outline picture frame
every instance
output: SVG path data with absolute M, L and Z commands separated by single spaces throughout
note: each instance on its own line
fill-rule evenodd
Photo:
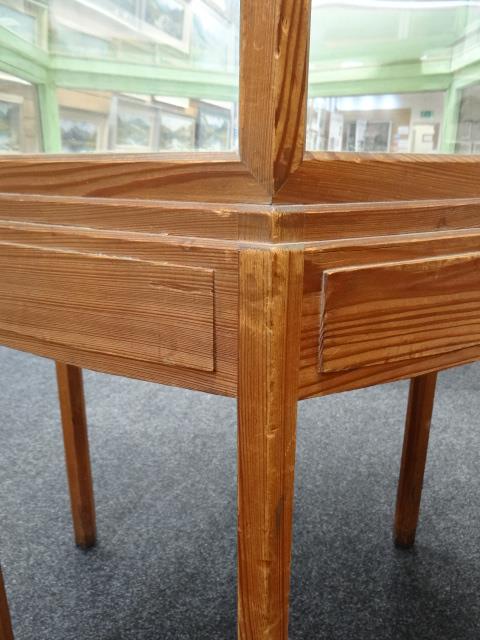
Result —
M 65 153 L 93 153 L 103 151 L 107 149 L 108 139 L 108 120 L 104 115 L 91 112 L 64 107 L 60 109 L 60 120 L 62 144 L 62 151 Z
M 197 150 L 206 151 L 227 151 L 231 149 L 232 143 L 232 131 L 231 112 L 227 109 L 206 103 L 199 103 L 198 108 L 196 142 Z
M 161 151 L 167 150 L 174 151 L 187 151 L 195 149 L 195 138 L 196 122 L 194 117 L 186 114 L 160 109 L 159 112 L 160 123 L 159 127 L 158 148 Z
M 157 126 L 157 113 L 158 109 L 153 106 L 132 100 L 125 99 L 124 97 L 118 98 L 113 97 L 112 106 L 113 134 L 113 149 L 117 151 L 128 152 L 147 152 L 155 150 L 155 142 Z
M 0 153 L 17 153 L 21 151 L 22 147 L 22 121 L 23 99 L 21 96 L 0 93 Z M 12 120 L 15 126 L 12 129 Z

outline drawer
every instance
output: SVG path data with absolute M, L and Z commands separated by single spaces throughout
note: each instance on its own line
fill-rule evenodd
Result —
M 322 373 L 337 372 L 434 356 L 467 348 L 480 344 L 480 252 L 330 269 L 324 270 L 321 302 L 320 369 Z
M 0 333 L 28 337 L 46 344 L 63 345 L 85 351 L 126 358 L 142 362 L 177 366 L 208 372 L 214 371 L 214 273 L 212 269 L 179 265 L 127 257 L 120 257 L 62 249 L 33 247 L 1 242 L 0 247 Z

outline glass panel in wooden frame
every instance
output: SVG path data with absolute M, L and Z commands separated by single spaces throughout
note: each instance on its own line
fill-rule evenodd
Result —
M 395 153 L 474 153 L 474 140 L 468 143 L 457 136 L 461 123 L 459 109 L 465 87 L 480 82 L 480 6 L 477 2 L 442 0 L 339 0 L 332 3 L 325 0 L 312 0 L 312 17 L 309 80 L 309 108 L 307 148 L 311 150 L 366 151 Z M 379 109 L 383 110 L 393 132 L 388 145 L 369 145 L 353 144 L 355 137 L 351 131 L 361 129 L 364 121 L 371 122 L 377 119 Z M 403 118 L 400 109 L 409 110 L 407 121 L 401 124 L 402 134 L 395 135 L 396 121 Z M 331 140 L 337 140 L 339 128 L 350 133 L 343 136 L 341 144 L 332 149 Z M 476 111 L 471 117 L 480 119 L 480 105 L 476 105 Z M 324 117 L 316 117 L 321 102 Z M 352 111 L 356 111 L 356 121 L 352 124 Z
M 240 0 L 112 0 L 50 0 L 46 3 L 35 0 L 0 0 L 0 48 L 4 53 L 0 58 L 0 72 L 11 72 L 13 65 L 20 80 L 29 81 L 38 90 L 40 115 L 37 135 L 42 144 L 35 150 L 49 152 L 73 152 L 77 144 L 62 144 L 65 132 L 59 117 L 60 110 L 67 108 L 87 112 L 95 111 L 96 94 L 108 94 L 113 105 L 114 100 L 128 101 L 132 95 L 146 97 L 156 109 L 157 95 L 185 101 L 185 106 L 178 110 L 186 118 L 194 117 L 197 129 L 201 127 L 199 111 L 193 113 L 195 106 L 205 101 L 238 103 L 239 71 L 239 18 Z M 142 139 L 122 139 L 123 121 L 117 122 L 118 114 L 109 113 L 109 129 L 116 129 L 107 136 L 96 136 L 97 142 L 84 145 L 83 151 L 123 151 L 154 152 L 171 148 L 162 149 L 156 114 Z M 182 151 L 204 150 L 184 135 L 185 146 L 181 147 L 179 137 L 175 143 L 175 150 Z M 64 105 L 58 96 L 68 91 L 79 98 L 77 102 Z M 208 146 L 223 151 L 232 149 L 232 136 L 226 136 L 222 144 Z M 228 131 L 238 131 L 238 123 L 232 120 L 228 123 Z M 231 119 L 238 116 L 238 107 L 228 112 Z

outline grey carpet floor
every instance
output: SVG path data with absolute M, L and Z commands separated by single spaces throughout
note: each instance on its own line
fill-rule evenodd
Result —
M 86 553 L 73 546 L 54 375 L 53 362 L 0 348 L 0 551 L 17 640 L 104 640 L 233 639 L 235 635 L 235 404 L 233 400 L 88 372 L 85 377 L 99 534 L 98 547 Z M 475 365 L 441 373 L 433 421 L 421 519 L 415 551 L 396 551 L 390 539 L 407 393 L 406 381 L 300 403 L 299 418 L 290 638 L 294 639 L 361 640 L 478 640 L 480 636 L 480 365 Z

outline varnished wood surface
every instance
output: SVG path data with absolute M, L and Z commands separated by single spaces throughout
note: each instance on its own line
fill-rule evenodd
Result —
M 403 547 L 411 547 L 414 543 L 420 508 L 421 497 L 427 454 L 431 421 L 433 410 L 437 377 L 437 373 L 432 373 L 412 379 L 410 387 L 405 431 L 397 496 L 394 535 L 396 544 Z
M 215 306 L 214 315 L 215 337 L 215 371 L 209 372 L 165 365 L 102 353 L 87 352 L 72 345 L 64 346 L 48 340 L 36 340 L 6 331 L 0 336 L 3 344 L 88 368 L 227 395 L 237 395 L 237 322 L 238 288 L 238 250 L 247 244 L 241 242 L 172 237 L 138 233 L 93 230 L 19 222 L 2 222 L 0 226 L 0 241 L 35 247 L 72 250 L 84 253 L 162 262 L 214 270 Z M 480 251 L 480 234 L 478 230 L 457 232 L 442 232 L 392 237 L 355 239 L 313 244 L 305 247 L 305 273 L 302 330 L 302 358 L 299 397 L 307 397 L 380 383 L 472 361 L 478 357 L 478 349 L 473 347 L 429 357 L 416 357 L 409 361 L 356 368 L 349 371 L 320 374 L 318 363 L 320 336 L 320 309 L 322 276 L 325 270 L 370 264 L 373 258 L 377 263 L 438 257 L 459 253 Z M 293 226 L 284 232 L 294 238 L 300 231 Z M 266 243 L 258 245 L 270 251 L 275 246 Z M 293 247 L 302 248 L 302 243 L 293 243 Z
M 301 364 L 299 397 L 304 398 L 343 391 L 410 377 L 467 363 L 480 359 L 480 349 L 477 345 L 426 357 L 415 357 L 403 361 L 356 367 L 345 371 L 322 373 L 319 367 L 321 293 L 323 273 L 329 269 L 366 265 L 376 262 L 381 263 L 404 260 L 427 259 L 480 251 L 480 234 L 478 230 L 460 232 L 444 232 L 403 236 L 349 240 L 318 244 L 306 248 L 302 332 Z
M 330 204 L 318 205 L 275 205 L 274 208 L 278 215 L 282 214 L 286 220 L 291 220 L 294 216 L 302 217 L 303 232 L 301 238 L 307 242 L 336 240 L 354 238 L 397 235 L 407 233 L 420 233 L 436 231 L 464 230 L 470 228 L 480 227 L 480 198 L 451 198 L 436 200 L 408 200 L 393 202 Z
M 322 372 L 332 372 L 440 354 L 480 344 L 480 252 L 443 257 L 331 269 L 324 272 L 323 281 L 320 353 L 320 368 Z
M 86 265 L 100 255 L 105 259 L 119 259 L 122 264 L 126 261 L 134 267 L 136 261 L 181 266 L 170 273 L 201 273 L 209 279 L 213 271 L 215 305 L 213 310 L 214 344 L 214 371 L 188 368 L 185 361 L 182 366 L 152 360 L 152 354 L 139 358 L 138 351 L 129 356 L 101 348 L 90 350 L 72 340 L 69 344 L 53 340 L 50 334 L 32 336 L 32 331 L 20 333 L 8 328 L 0 329 L 0 340 L 2 344 L 48 357 L 81 367 L 226 395 L 236 395 L 237 369 L 238 248 L 235 244 L 145 234 L 112 232 L 57 226 L 12 222 L 0 224 L 0 242 L 15 245 L 33 256 L 38 254 L 38 248 L 85 255 Z M 188 309 L 201 334 L 211 335 L 212 326 L 209 319 L 207 328 L 193 306 Z M 133 297 L 129 294 L 121 304 L 134 305 L 136 293 Z M 176 324 L 176 331 L 181 332 L 184 325 L 182 317 Z M 186 336 L 185 340 L 192 343 L 192 348 L 198 349 L 198 344 L 193 345 L 191 336 Z M 178 352 L 182 352 L 182 343 L 178 343 Z M 93 289 L 89 294 L 98 296 Z M 107 294 L 104 303 L 109 305 Z M 210 364 L 201 367 L 210 369 Z M 156 280 L 147 280 L 154 284 Z M 34 298 L 37 292 L 31 292 Z
M 302 161 L 305 135 L 305 121 L 307 90 L 310 0 L 270 0 L 266 3 L 255 0 L 243 0 L 241 4 L 241 57 L 240 102 L 241 115 L 240 128 L 240 155 L 260 184 L 266 188 L 271 195 L 280 188 Z
M 61 196 L 80 196 L 98 198 L 114 198 L 233 203 L 268 203 L 271 199 L 265 188 L 259 185 L 248 169 L 235 154 L 179 153 L 180 154 L 126 155 L 115 154 L 101 155 L 96 154 L 0 156 L 0 192 L 14 194 L 31 194 Z
M 210 269 L 136 259 L 132 257 L 115 257 L 59 248 L 44 249 L 0 242 L 0 330 L 83 350 L 160 364 L 175 365 L 205 371 L 214 371 L 214 272 Z
M 125 232 L 135 232 L 198 238 L 222 239 L 229 241 L 242 240 L 275 244 L 304 241 L 310 242 L 437 231 L 461 230 L 480 227 L 480 198 L 423 200 L 394 202 L 309 205 L 286 205 L 205 203 L 85 197 L 5 194 L 0 194 L 0 220 L 75 226 Z
M 35 337 L 25 332 L 0 329 L 0 343 L 81 367 L 239 397 L 239 635 L 242 640 L 286 640 L 288 635 L 288 589 L 290 558 L 296 400 L 422 374 L 480 358 L 478 345 L 381 364 L 354 362 L 352 370 L 323 373 L 319 372 L 320 304 L 324 271 L 390 261 L 425 259 L 480 250 L 479 232 L 465 232 L 468 227 L 480 227 L 480 158 L 447 156 L 363 156 L 356 154 L 304 154 L 309 0 L 242 0 L 240 104 L 240 158 L 233 154 L 184 154 L 144 156 L 9 156 L 0 158 L 0 217 L 10 221 L 0 225 L 0 242 L 21 245 L 31 257 L 40 251 L 78 252 L 90 266 L 101 260 L 159 262 L 186 268 L 212 271 L 214 286 L 214 370 L 194 369 L 111 352 L 99 345 L 91 351 L 78 344 L 56 342 L 50 332 Z M 80 441 L 72 457 L 86 458 Z M 451 235 L 432 231 L 456 229 Z
M 427 200 L 449 198 L 478 198 L 480 194 L 480 156 L 424 155 L 335 153 L 307 153 L 302 163 L 280 190 L 274 195 L 273 202 L 277 204 L 307 204 Z
M 211 204 L 190 202 L 141 200 L 106 198 L 0 194 L 0 219 L 58 225 L 68 225 L 128 232 L 139 232 L 188 237 L 199 237 L 230 240 L 237 240 L 239 236 L 239 221 L 254 217 L 258 228 L 260 221 L 267 228 L 270 224 L 270 207 L 265 205 L 247 205 Z
M 288 597 L 289 591 L 295 451 L 295 436 L 303 265 L 302 251 L 275 250 L 271 251 L 246 250 L 240 253 L 239 379 L 238 404 L 238 560 L 239 566 L 238 609 L 238 637 L 242 640 L 288 640 Z
M 14 640 L 7 598 L 4 585 L 2 573 L 0 568 L 0 640 Z
M 57 362 L 56 368 L 63 432 L 67 472 L 75 539 L 76 544 L 84 549 L 93 546 L 96 541 L 96 523 L 92 476 L 90 462 L 87 423 L 83 385 L 82 370 L 76 367 Z
M 243 162 L 232 154 L 159 154 L 148 156 L 130 155 L 0 156 L 0 193 L 7 194 L 113 199 L 208 203 L 214 204 L 303 205 L 424 201 L 480 198 L 480 156 L 375 154 L 335 153 L 308 154 L 302 159 L 305 88 L 302 84 L 303 72 L 297 74 L 292 67 L 293 46 L 304 52 L 305 39 L 291 39 L 292 23 L 304 23 L 306 0 L 296 3 L 289 1 L 279 14 L 280 0 L 275 0 L 276 9 L 266 9 L 264 5 L 256 4 L 254 11 L 262 28 L 274 20 L 283 44 L 277 60 L 283 62 L 277 73 L 277 105 L 280 98 L 278 121 L 273 120 L 272 103 L 260 102 L 265 91 L 273 98 L 274 85 L 257 84 L 255 72 L 247 73 L 256 86 L 245 89 L 243 116 L 248 125 L 240 128 Z M 248 64 L 258 63 L 256 70 L 261 70 L 260 55 L 253 55 Z M 266 42 L 259 45 L 263 53 L 270 50 L 270 45 Z M 274 65 L 264 69 L 269 75 L 276 73 Z M 248 37 L 253 40 L 260 37 L 252 31 Z M 284 94 L 290 84 L 292 94 Z

